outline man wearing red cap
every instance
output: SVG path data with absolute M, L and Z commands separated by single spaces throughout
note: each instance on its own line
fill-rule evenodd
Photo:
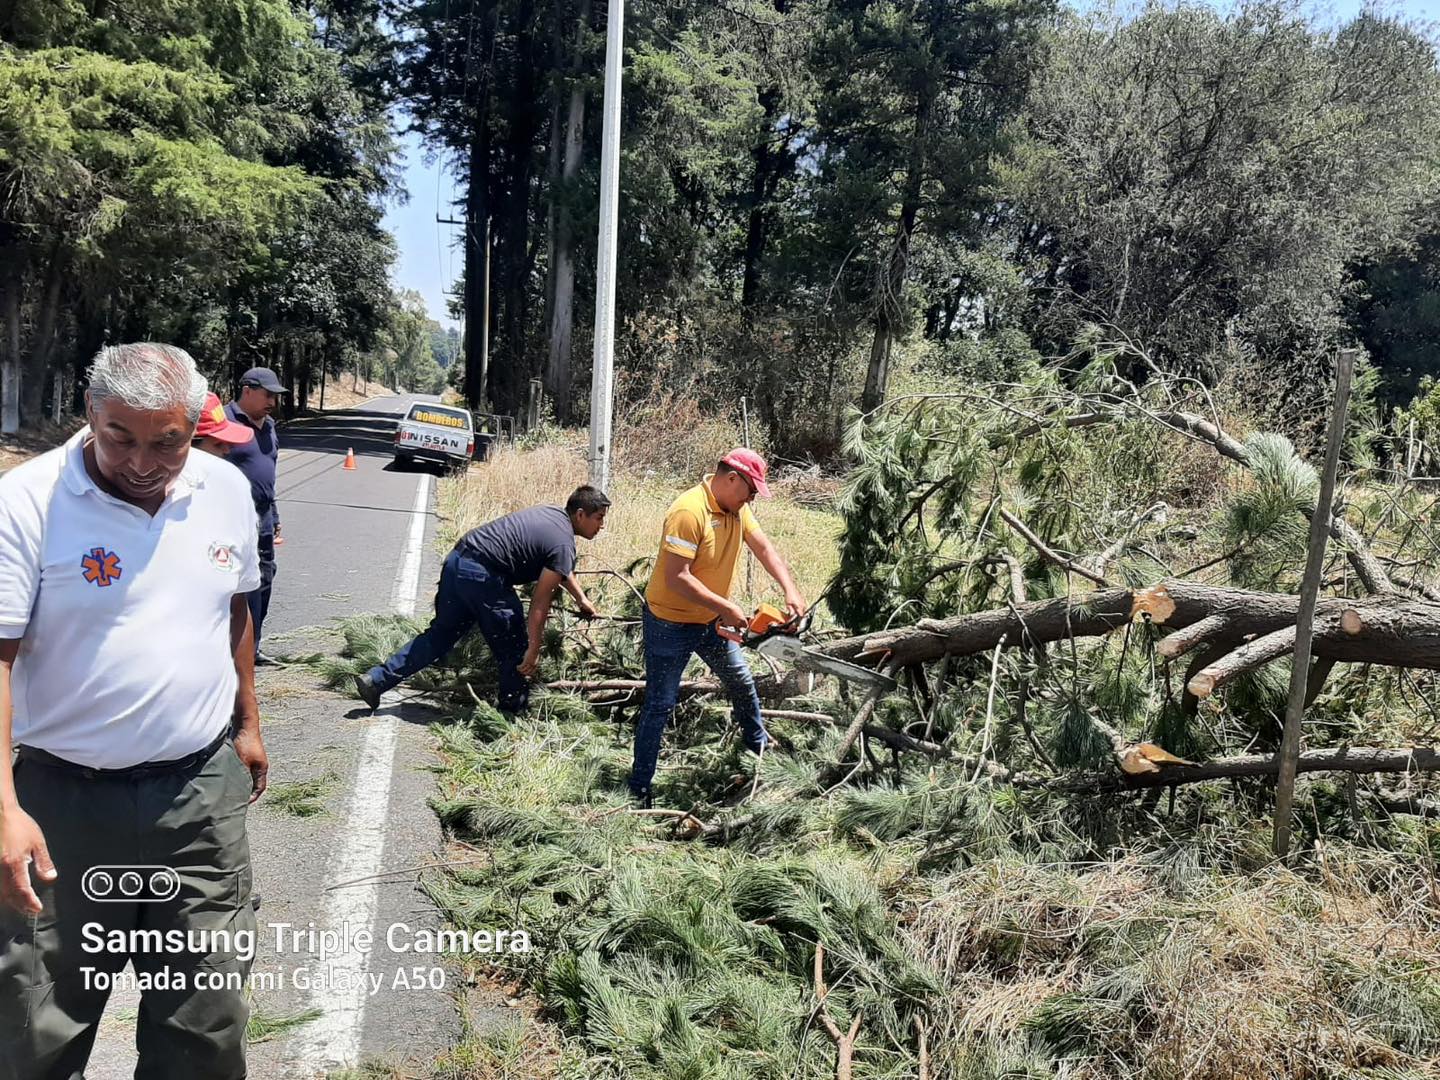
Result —
M 227 457 L 231 447 L 245 444 L 254 440 L 254 430 L 229 419 L 217 395 L 211 391 L 207 397 L 198 419 L 192 441 L 192 448 L 220 457 Z
M 692 654 L 698 654 L 726 688 L 747 748 L 758 754 L 767 741 L 753 678 L 737 643 L 747 619 L 744 611 L 729 598 L 738 566 L 742 539 L 783 591 L 788 616 L 798 617 L 806 606 L 782 557 L 757 523 L 749 506 L 757 494 L 769 499 L 766 461 L 751 449 L 738 447 L 719 460 L 715 472 L 677 498 L 667 510 L 658 557 L 647 589 L 643 625 L 647 693 L 637 726 L 634 763 L 630 780 L 631 792 L 647 808 L 662 735 L 676 704 L 681 677 Z

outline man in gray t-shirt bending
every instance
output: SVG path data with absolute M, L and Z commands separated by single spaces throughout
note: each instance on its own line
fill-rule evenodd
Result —
M 528 704 L 528 678 L 536 669 L 545 624 L 556 588 L 563 586 L 575 600 L 583 616 L 592 617 L 596 611 L 575 579 L 576 536 L 592 539 L 601 531 L 610 500 L 599 490 L 586 484 L 573 491 L 564 508 L 542 505 L 500 517 L 464 535 L 445 559 L 435 601 L 435 617 L 425 630 L 381 664 L 354 678 L 358 694 L 372 710 L 378 708 L 381 695 L 409 676 L 444 658 L 469 630 L 478 627 L 495 657 L 499 673 L 499 709 L 509 713 L 523 712 Z M 527 621 L 514 586 L 535 583 Z

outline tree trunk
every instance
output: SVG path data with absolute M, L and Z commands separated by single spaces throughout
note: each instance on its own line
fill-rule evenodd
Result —
M 487 225 L 490 214 L 489 192 L 491 137 L 489 117 L 491 89 L 488 65 L 479 79 L 474 128 L 471 137 L 467 163 L 465 273 L 465 330 L 464 343 L 465 365 L 464 392 L 467 405 L 471 410 L 484 411 L 488 396 L 489 371 L 484 352 L 484 340 L 489 328 L 485 326 L 486 250 Z M 481 36 L 480 56 L 489 56 L 492 50 L 495 30 L 493 21 L 486 20 Z
M 868 413 L 883 403 L 887 389 L 892 348 L 903 322 L 903 291 L 908 265 L 911 242 L 920 205 L 927 160 L 926 144 L 932 101 L 927 97 L 917 105 L 911 147 L 895 241 L 880 283 L 873 320 L 874 332 L 861 408 Z
M 889 317 L 884 311 L 876 314 L 873 324 L 874 329 L 865 385 L 862 398 L 862 409 L 867 413 L 876 408 L 884 401 L 889 374 L 889 364 L 894 331 Z
M 574 234 L 571 204 L 582 155 L 586 102 L 584 88 L 579 79 L 583 60 L 584 33 L 590 22 L 591 0 L 581 1 L 571 66 L 571 84 L 566 121 L 563 172 L 559 191 L 554 250 L 554 289 L 545 380 L 546 391 L 554 405 L 557 422 L 567 425 L 572 419 L 572 362 L 574 299 Z
M 744 310 L 749 314 L 761 296 L 761 269 L 766 241 L 769 216 L 769 202 L 778 181 L 779 162 L 784 158 L 773 150 L 781 97 L 779 87 L 767 86 L 760 92 L 759 99 L 763 112 L 759 136 L 751 149 L 753 165 L 741 301 Z
M 838 640 L 819 647 L 824 653 L 850 660 L 880 658 L 906 666 L 949 655 L 973 655 L 989 651 L 1003 640 L 1011 647 L 1107 634 L 1131 622 L 1144 622 L 1173 631 L 1194 627 L 1194 633 L 1173 633 L 1158 644 L 1157 652 L 1172 658 L 1211 644 L 1233 642 L 1236 647 L 1217 656 L 1189 678 L 1188 689 L 1198 697 L 1207 696 L 1229 679 L 1285 655 L 1273 645 L 1296 622 L 1298 596 L 1248 591 L 1172 580 L 1144 589 L 1114 588 L 983 611 L 944 620 L 925 620 L 912 627 Z M 1316 609 L 1314 656 L 1330 660 L 1440 670 L 1440 604 L 1384 594 L 1357 599 L 1322 597 Z
M 43 422 L 43 402 L 55 343 L 65 259 L 58 243 L 52 250 L 46 269 L 29 356 L 25 363 L 21 396 L 21 422 L 29 427 Z
M 298 411 L 303 414 L 308 411 L 308 401 L 311 382 L 311 374 L 308 351 L 305 345 L 301 344 L 296 346 L 296 357 L 298 388 Z
M 282 342 L 277 342 L 274 347 L 276 354 L 280 359 L 281 380 L 289 392 L 282 397 L 282 409 L 286 418 L 293 418 L 297 407 L 296 396 L 296 376 L 294 350 L 293 346 L 288 347 Z
M 546 255 L 546 274 L 543 299 L 543 323 L 548 328 L 553 319 L 555 268 L 555 250 L 557 206 L 564 134 L 562 126 L 562 101 L 564 90 L 561 75 L 564 68 L 564 27 L 566 0 L 554 0 L 552 12 L 551 60 L 549 74 L 552 81 L 547 158 L 543 187 L 546 206 L 546 224 L 544 240 Z
M 530 208 L 534 167 L 533 143 L 543 127 L 543 113 L 539 105 L 536 4 L 531 0 L 516 5 L 514 21 L 517 75 L 507 131 L 504 159 L 508 164 L 507 194 L 499 232 L 502 242 L 497 249 L 502 272 L 504 358 L 495 368 L 492 378 L 498 410 L 516 415 L 524 406 L 533 361 L 525 345 L 529 296 Z
M 20 274 L 16 273 L 6 282 L 3 294 L 3 310 L 0 314 L 5 326 L 5 348 L 0 361 L 0 434 L 14 434 L 19 431 L 20 419 L 21 292 L 24 286 Z
M 1015 776 L 1016 786 L 1045 788 L 1063 791 L 1118 791 L 1201 782 L 1209 780 L 1278 775 L 1279 755 L 1251 754 L 1190 765 L 1167 765 L 1157 771 L 1131 774 L 1123 772 L 1073 775 L 1059 778 Z M 1398 748 L 1351 747 L 1306 751 L 1299 756 L 1297 772 L 1394 773 L 1431 772 L 1440 770 L 1440 753 L 1433 748 L 1411 747 Z

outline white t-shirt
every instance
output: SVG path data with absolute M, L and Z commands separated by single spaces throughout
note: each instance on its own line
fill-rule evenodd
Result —
M 195 450 L 155 516 L 98 489 L 85 468 L 82 445 L 89 432 L 83 429 L 71 441 L 0 476 L 0 638 L 22 638 L 12 677 L 13 741 L 88 767 L 117 768 L 183 757 L 205 747 L 231 723 L 238 680 L 230 644 L 231 596 L 259 587 L 256 519 L 249 486 L 240 471 L 220 458 Z

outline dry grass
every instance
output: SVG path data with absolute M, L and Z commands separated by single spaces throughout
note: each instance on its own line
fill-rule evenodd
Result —
M 937 1033 L 962 1064 L 967 1056 L 1037 1040 L 1068 1058 L 1077 1077 L 1144 1077 L 1206 1080 L 1265 1077 L 1320 1080 L 1383 1067 L 1394 1076 L 1433 1076 L 1440 1063 L 1425 1054 L 1440 1034 L 1440 919 L 1425 871 L 1374 851 L 1331 851 L 1318 878 L 1273 867 L 1245 877 L 1131 857 L 1092 867 L 1043 866 L 999 859 L 956 874 L 907 920 L 909 941 L 949 986 L 945 1014 L 937 1019 Z
M 744 442 L 742 429 L 730 420 L 707 411 L 691 396 L 653 389 L 643 399 L 628 403 L 623 400 L 617 409 L 614 422 L 614 443 L 620 465 L 627 470 L 687 476 L 703 472 L 730 449 Z
M 531 450 L 504 450 L 442 486 L 441 502 L 449 543 L 467 530 L 499 516 L 542 502 L 562 504 L 571 491 L 588 478 L 583 447 L 554 444 Z M 594 543 L 579 542 L 580 570 L 624 569 L 640 558 L 652 558 L 657 552 L 662 519 L 669 503 L 700 476 L 687 481 L 625 470 L 615 477 L 610 494 L 613 501 L 606 528 Z M 827 585 L 838 567 L 838 537 L 843 523 L 836 513 L 802 505 L 779 493 L 776 498 L 755 504 L 756 515 L 789 563 L 804 595 L 812 601 Z M 736 600 L 745 606 L 776 597 L 777 591 L 758 564 L 753 572 L 754 593 L 745 594 L 743 570 Z
M 46 421 L 36 428 L 23 430 L 15 435 L 6 436 L 0 440 L 0 473 L 7 471 L 30 459 L 62 443 L 77 431 L 85 423 L 82 417 L 68 417 L 58 423 Z
M 376 382 L 356 382 L 354 373 L 343 373 L 327 383 L 325 397 L 325 408 L 326 412 L 353 408 L 375 397 L 392 395 L 394 391 L 383 384 Z M 312 401 L 318 408 L 319 398 L 318 386 L 312 391 Z

